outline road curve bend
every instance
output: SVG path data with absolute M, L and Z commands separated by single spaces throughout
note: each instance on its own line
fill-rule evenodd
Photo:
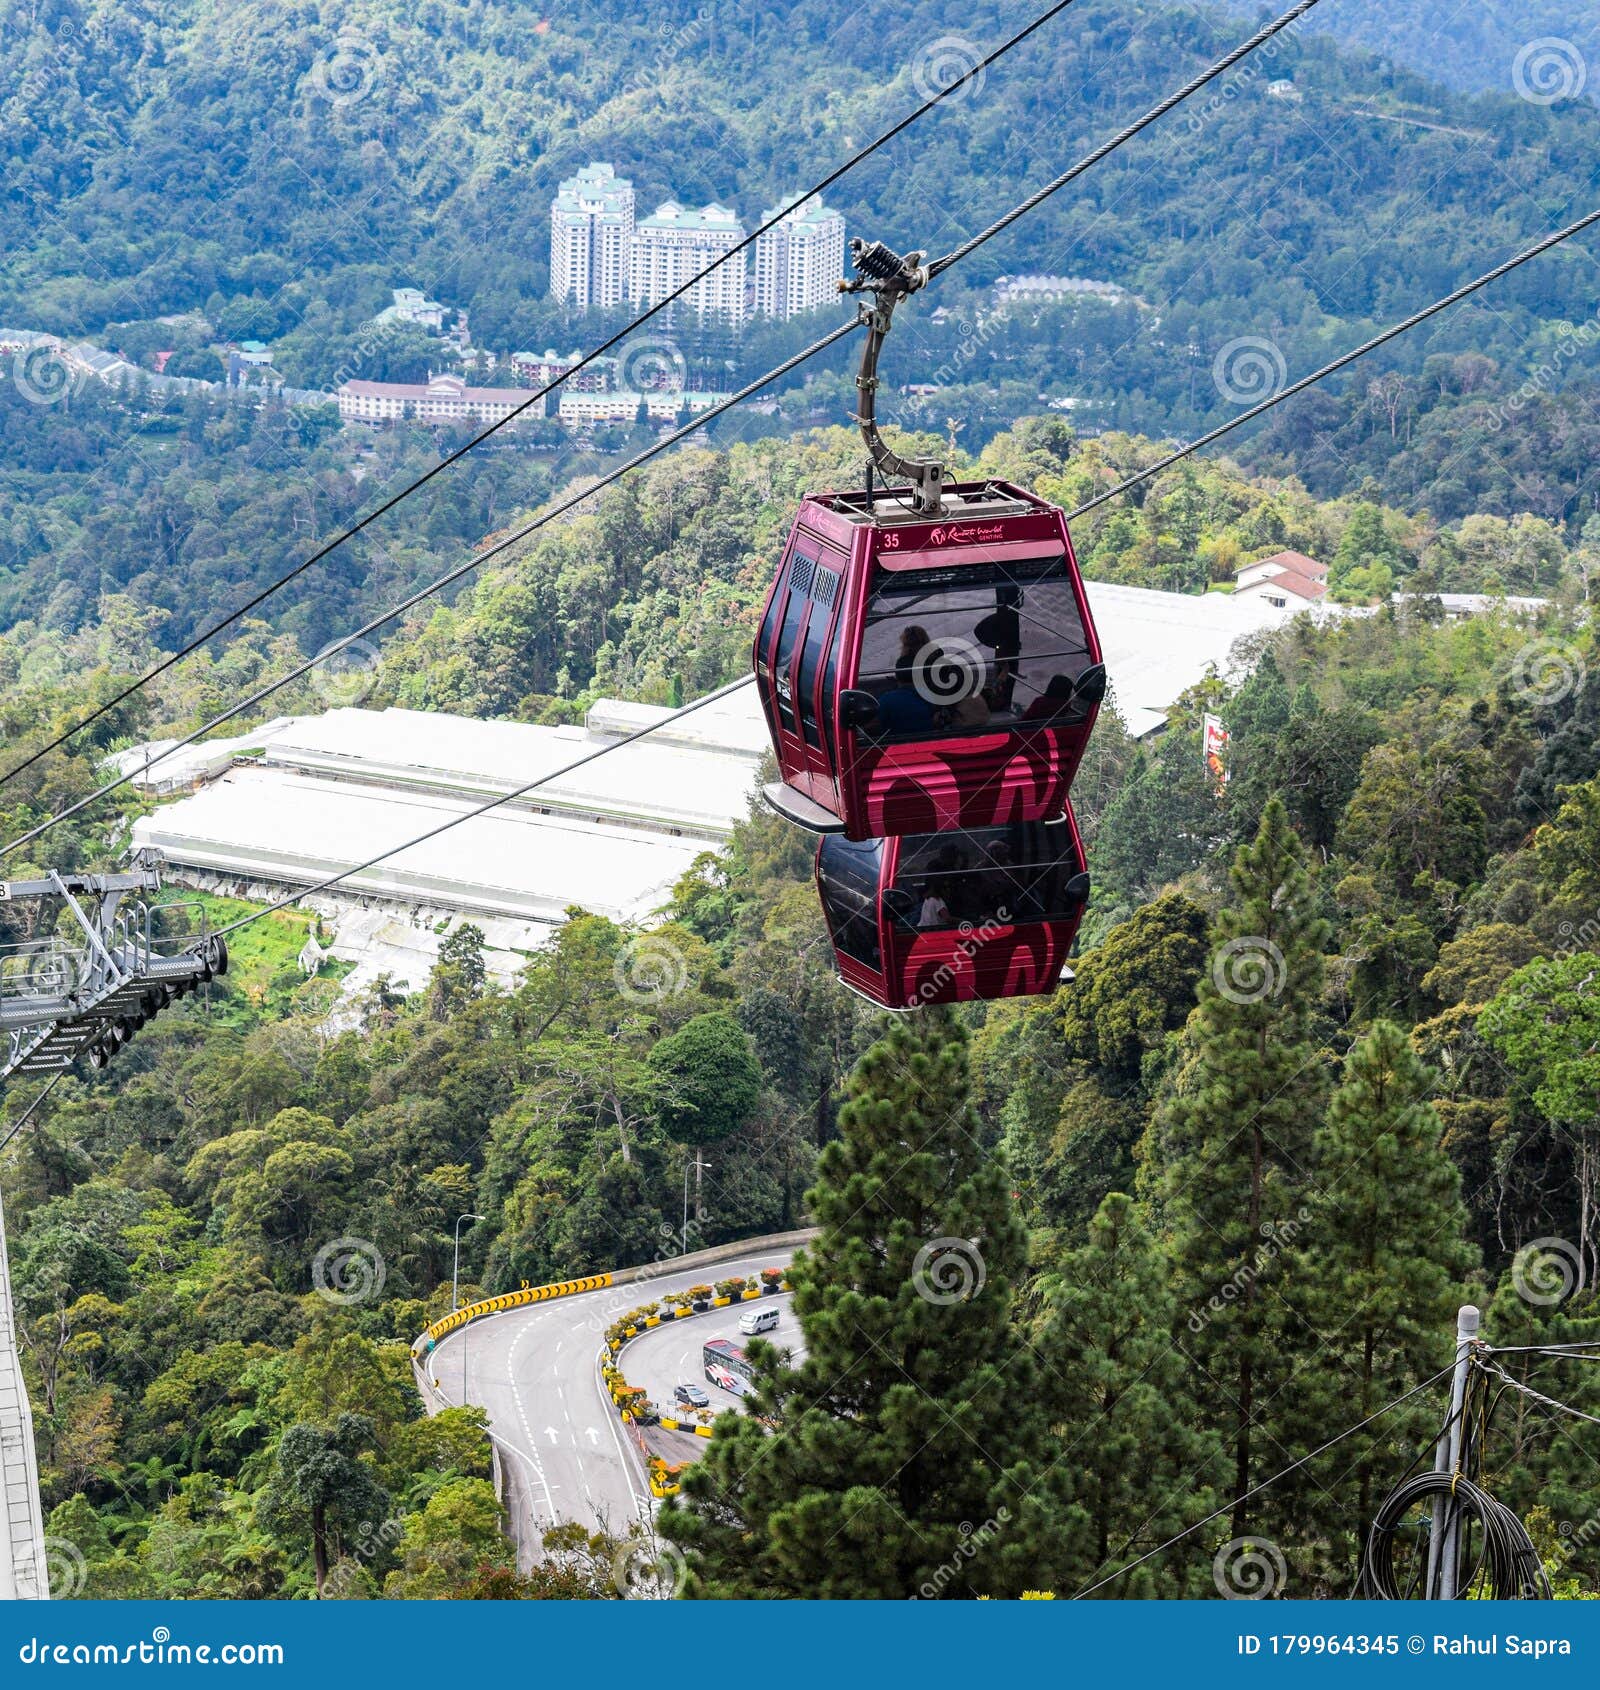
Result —
M 652 1506 L 642 1461 L 603 1388 L 599 1370 L 606 1327 L 621 1314 L 671 1291 L 736 1275 L 751 1277 L 766 1267 L 788 1267 L 794 1246 L 769 1248 L 692 1267 L 623 1275 L 610 1287 L 483 1317 L 443 1337 L 423 1364 L 447 1404 L 471 1403 L 484 1408 L 502 1466 L 504 1499 L 520 1567 L 531 1567 L 543 1532 L 556 1522 L 578 1521 L 588 1528 L 624 1532 L 634 1519 L 648 1518 Z M 687 1322 L 686 1339 L 700 1322 Z

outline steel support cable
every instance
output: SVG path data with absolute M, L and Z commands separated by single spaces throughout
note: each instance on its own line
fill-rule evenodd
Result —
M 10 1125 L 9 1129 L 0 1140 L 0 1151 L 4 1149 L 18 1134 L 53 1090 L 66 1070 L 61 1070 L 54 1074 L 34 1097 L 17 1120 Z
M 1503 1386 L 1524 1395 L 1552 1409 L 1580 1420 L 1600 1425 L 1600 1417 L 1564 1403 L 1541 1392 L 1524 1382 L 1520 1381 L 1492 1362 L 1479 1361 L 1477 1365 L 1487 1375 L 1491 1375 L 1503 1382 Z
M 1302 1467 L 1452 1373 L 1455 1365 L 1453 1361 L 1450 1365 L 1377 1409 L 1371 1414 L 1340 1432 L 1307 1454 L 1211 1512 L 1149 1551 L 1075 1593 L 1073 1600 L 1083 1599 L 1128 1572 L 1163 1553 L 1205 1525 L 1228 1513 Z
M 549 395 L 684 296 L 707 277 L 747 249 L 789 214 L 785 210 L 761 225 L 542 388 L 532 392 L 526 401 L 479 433 L 212 626 L 152 666 L 145 673 L 1 775 L 0 787 L 97 721 L 255 609 L 482 443 Z M 800 195 L 800 202 L 818 195 L 1076 2 L 1058 1 Z
M 1091 498 L 1068 514 L 1071 521 L 1124 493 L 1338 371 L 1558 245 L 1600 222 L 1600 210 L 1596 210 L 1537 242 L 1444 297 L 1395 324 L 1362 344 L 1191 442 L 1180 447 L 1106 491 Z
M 1306 14 L 1320 0 L 1298 0 L 1297 4 L 1157 104 L 1086 157 L 1020 202 L 1017 206 L 946 255 L 927 264 L 927 276 L 930 281 L 983 245 L 1163 116 L 1278 33 Z
M 578 506 L 598 492 L 664 452 L 734 406 L 859 328 L 861 321 L 852 319 L 670 434 L 485 549 L 474 554 L 444 574 L 283 675 L 263 685 L 153 757 L 88 794 L 0 847 L 0 857 L 8 856 L 95 803 L 117 791 L 164 760 L 189 747 L 216 728 L 246 712 L 345 649 L 481 567 L 486 562 Z

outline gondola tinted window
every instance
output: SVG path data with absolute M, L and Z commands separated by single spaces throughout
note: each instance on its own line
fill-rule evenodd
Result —
M 908 838 L 903 842 L 894 886 L 885 895 L 886 906 L 900 926 L 928 930 L 989 925 L 1010 926 L 1069 919 L 1081 909 L 1088 889 L 1069 825 L 1026 823 L 994 828 Z
M 864 731 L 872 738 L 913 738 L 1042 726 L 1074 712 L 1073 687 L 1090 662 L 1081 616 L 1063 554 L 997 566 L 968 565 L 882 577 L 869 602 L 857 687 L 878 698 L 878 716 Z
M 824 837 L 818 857 L 818 879 L 824 910 L 836 947 L 845 955 L 875 970 L 882 966 L 877 915 L 877 904 L 881 841 L 852 842 L 838 835 Z

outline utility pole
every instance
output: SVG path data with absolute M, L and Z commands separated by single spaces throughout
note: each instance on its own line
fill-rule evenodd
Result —
M 693 1167 L 695 1175 L 695 1218 L 698 1223 L 702 1212 L 701 1200 L 703 1171 L 712 1165 L 702 1160 L 700 1148 L 695 1146 Z M 688 1254 L 689 1201 L 688 1195 L 690 1164 L 686 1158 L 684 1170 L 683 1211 L 682 1218 L 682 1254 Z
M 469 1212 L 458 1217 L 455 1225 L 452 1282 L 452 1312 L 456 1311 L 459 1306 L 458 1292 L 460 1225 L 467 1220 L 479 1221 L 485 1218 L 481 1215 Z
M 1457 1347 L 1451 1387 L 1449 1419 L 1436 1447 L 1435 1474 L 1451 1475 L 1458 1474 L 1464 1441 L 1464 1403 L 1473 1347 L 1478 1340 L 1481 1317 L 1478 1307 L 1468 1304 L 1458 1310 Z M 1452 1600 L 1456 1599 L 1460 1537 L 1460 1512 L 1453 1497 L 1439 1497 L 1434 1501 L 1425 1593 L 1430 1598 Z

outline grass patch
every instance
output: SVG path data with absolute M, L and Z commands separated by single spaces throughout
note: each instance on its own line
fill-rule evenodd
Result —
M 313 925 L 312 912 L 289 907 L 271 913 L 227 936 L 230 964 L 227 976 L 211 986 L 213 1007 L 223 1020 L 240 1025 L 250 1024 L 265 1014 L 275 1017 L 295 1012 L 294 993 L 306 984 L 300 975 L 297 958 Z M 234 898 L 173 887 L 165 889 L 158 902 L 164 905 L 184 903 L 202 906 L 213 930 L 254 913 L 263 906 Z M 337 980 L 354 965 L 329 959 L 323 962 L 320 980 Z

